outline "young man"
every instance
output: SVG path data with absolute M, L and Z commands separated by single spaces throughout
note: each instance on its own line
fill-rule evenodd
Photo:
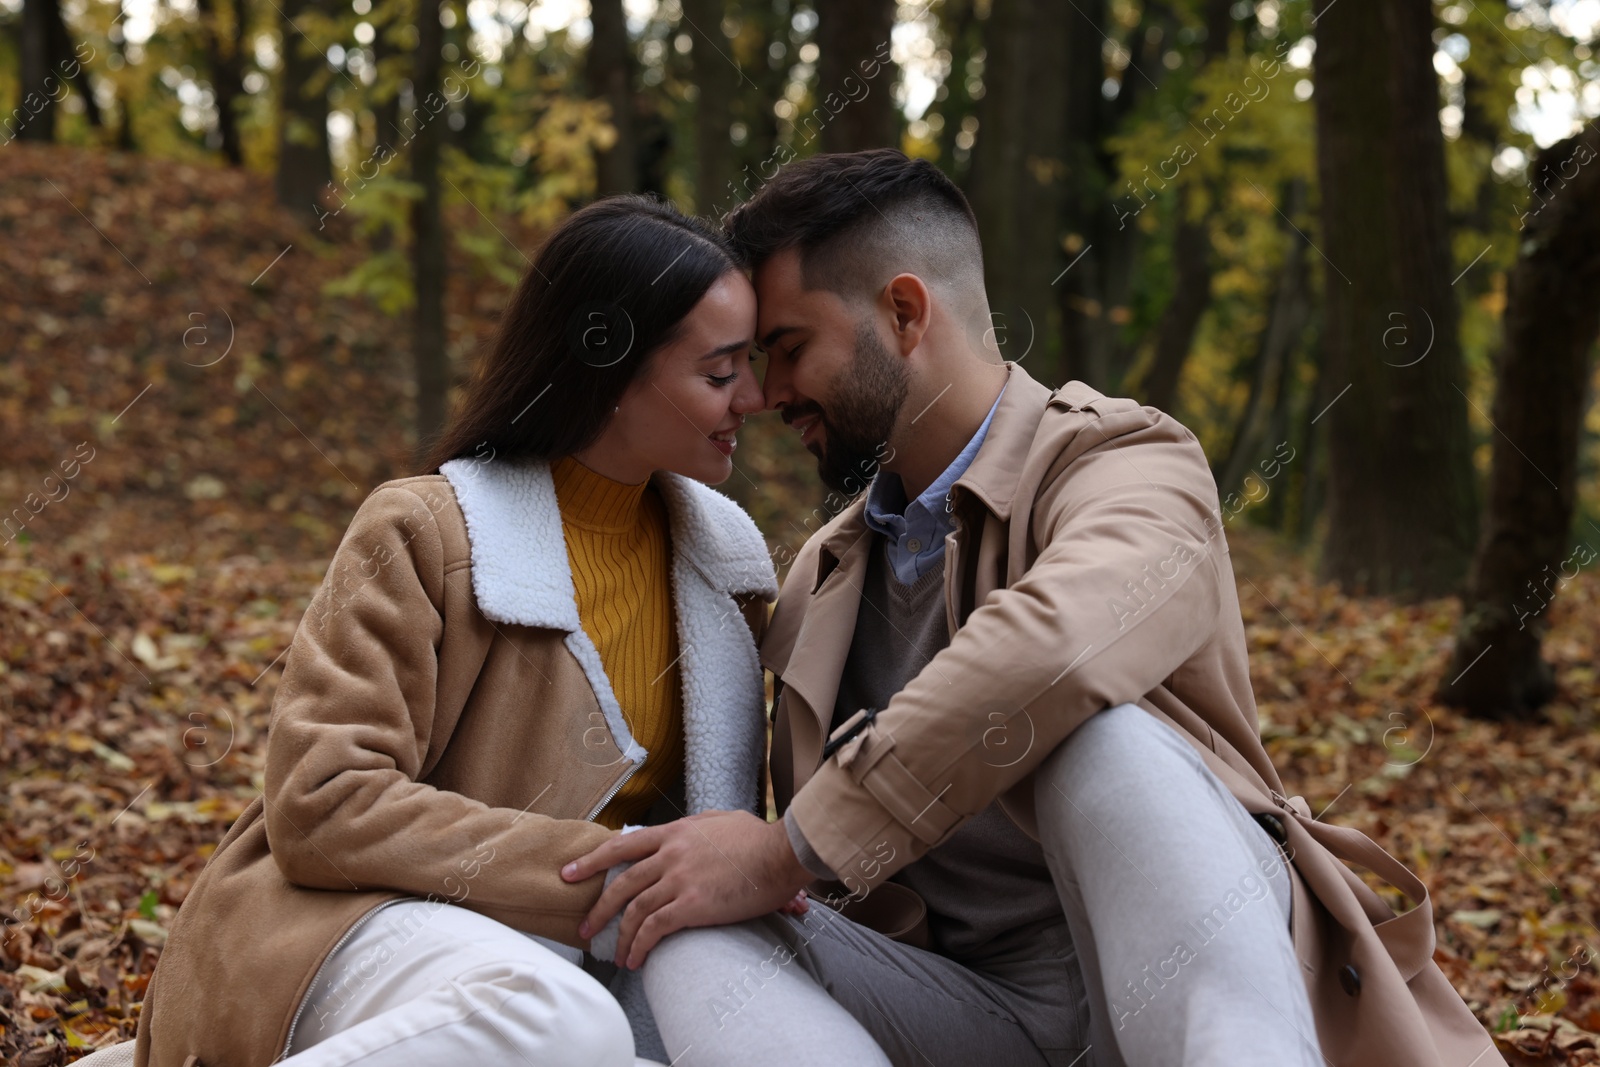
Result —
M 617 959 L 640 966 L 667 1050 L 687 1063 L 1169 1064 L 1383 1065 L 1503 1063 L 1431 959 L 1433 930 L 1422 884 L 1358 832 L 1315 822 L 1300 797 L 1289 799 L 1259 740 L 1244 638 L 1215 484 L 1195 436 L 1166 414 L 1071 383 L 1052 393 L 994 347 L 976 224 L 962 194 L 932 165 L 883 149 L 793 163 L 727 222 L 754 269 L 766 402 L 800 433 L 830 487 L 857 498 L 809 541 L 791 566 L 761 650 L 778 692 L 771 768 L 781 821 L 715 813 L 627 835 L 568 865 L 571 879 L 630 860 L 586 921 L 596 931 L 622 908 Z M 1422 905 L 1398 918 L 1338 862 L 1343 856 L 1376 870 Z M 842 884 L 846 913 L 816 906 L 803 918 L 769 914 L 816 879 Z

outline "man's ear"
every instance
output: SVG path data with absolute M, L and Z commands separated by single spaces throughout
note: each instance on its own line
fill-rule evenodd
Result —
M 930 292 L 921 279 L 914 274 L 902 273 L 891 279 L 885 287 L 884 296 L 892 316 L 891 325 L 900 355 L 906 356 L 921 342 L 931 323 L 932 310 Z

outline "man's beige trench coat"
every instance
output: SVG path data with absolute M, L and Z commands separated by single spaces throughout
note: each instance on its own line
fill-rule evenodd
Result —
M 581 628 L 549 465 L 457 460 L 432 475 L 393 481 L 376 488 L 355 515 L 294 637 L 274 704 L 263 795 L 241 814 L 214 853 L 180 909 L 144 1002 L 137 1033 L 135 1067 L 261 1067 L 282 1056 L 294 1028 L 318 1025 L 296 1010 L 330 950 L 385 902 L 408 896 L 467 907 L 520 930 L 582 947 L 576 926 L 600 896 L 602 877 L 567 885 L 557 871 L 614 833 L 590 821 L 647 755 L 630 735 L 594 645 Z M 655 478 L 668 512 L 686 744 L 685 796 L 661 801 L 666 810 L 761 810 L 766 717 L 755 639 L 778 589 L 766 545 L 751 519 L 729 499 L 692 480 L 664 473 Z
M 1293 936 L 1308 985 L 1323 1054 L 1334 1067 L 1488 1067 L 1504 1060 L 1435 964 L 1431 907 L 1423 884 L 1360 832 L 1312 820 L 1303 798 L 1289 798 L 1259 739 L 1240 612 L 1215 484 L 1196 437 L 1171 417 L 1129 399 L 1109 399 L 1077 381 L 1053 392 L 1008 363 L 1009 381 L 979 453 L 950 493 L 956 529 L 945 545 L 945 599 L 951 642 L 825 765 L 819 760 L 853 631 L 870 539 L 859 498 L 808 540 L 791 567 L 761 647 L 762 663 L 779 679 L 771 769 L 779 809 L 791 807 L 808 842 L 854 895 L 866 894 L 997 798 L 1018 825 L 1035 837 L 1031 773 L 1070 732 L 1100 709 L 1134 701 L 1184 735 L 1251 813 L 1271 812 L 1285 824 L 1294 875 Z M 1407 894 L 1416 905 L 1399 917 L 1340 860 L 1361 863 Z

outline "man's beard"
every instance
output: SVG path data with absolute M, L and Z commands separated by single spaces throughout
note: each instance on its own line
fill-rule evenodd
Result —
M 894 357 L 883 345 L 870 321 L 863 321 L 856 326 L 853 358 L 849 367 L 833 384 L 829 412 L 818 410 L 825 430 L 825 444 L 818 460 L 818 475 L 829 488 L 853 497 L 873 478 L 908 392 L 909 375 L 902 361 Z

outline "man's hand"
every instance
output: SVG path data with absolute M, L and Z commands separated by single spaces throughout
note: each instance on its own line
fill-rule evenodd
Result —
M 770 824 L 747 812 L 709 812 L 617 836 L 562 869 L 561 876 L 568 882 L 578 882 L 626 861 L 634 863 L 609 884 L 578 930 L 581 937 L 592 938 L 620 909 L 622 913 L 615 963 L 635 970 L 661 938 L 682 928 L 726 924 L 797 906 L 797 892 L 814 878 L 796 859 L 781 821 Z

